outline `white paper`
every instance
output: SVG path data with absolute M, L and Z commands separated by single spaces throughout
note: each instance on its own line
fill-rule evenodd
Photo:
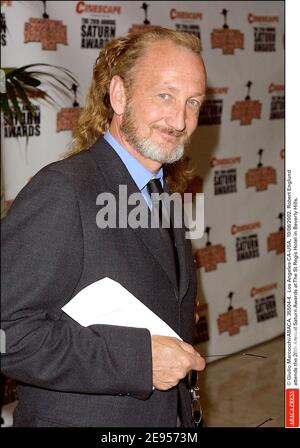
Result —
M 172 336 L 182 340 L 174 331 L 171 327 L 154 313 L 125 288 L 117 282 L 107 277 L 102 279 L 91 284 L 82 290 L 61 309 L 72 318 L 83 326 L 87 326 L 97 324 L 104 324 L 130 327 L 147 328 L 152 335 Z

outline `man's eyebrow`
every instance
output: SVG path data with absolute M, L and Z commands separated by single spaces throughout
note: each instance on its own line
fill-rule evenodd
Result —
M 162 87 L 167 88 L 171 91 L 176 92 L 178 92 L 178 89 L 171 85 L 167 83 L 164 83 L 162 86 Z M 194 93 L 194 94 L 190 96 L 190 98 L 193 97 L 198 96 L 205 97 L 205 91 L 204 93 L 202 92 L 198 92 Z
M 195 96 L 205 97 L 206 95 L 207 94 L 200 92 L 198 92 L 194 94 L 190 97 L 197 97 Z

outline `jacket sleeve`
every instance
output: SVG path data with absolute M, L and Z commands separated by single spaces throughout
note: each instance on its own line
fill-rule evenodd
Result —
M 60 319 L 62 306 L 70 300 L 80 278 L 83 264 L 84 244 L 79 207 L 75 190 L 65 175 L 50 168 L 40 171 L 20 192 L 2 223 L 1 239 L 2 243 L 2 289 L 2 332 L 4 331 L 6 345 L 2 357 L 2 369 L 3 373 L 19 381 L 44 388 L 68 392 L 104 394 L 128 394 L 140 399 L 145 399 L 152 393 L 152 366 L 150 334 L 149 330 L 106 325 L 97 325 L 83 327 L 73 320 Z

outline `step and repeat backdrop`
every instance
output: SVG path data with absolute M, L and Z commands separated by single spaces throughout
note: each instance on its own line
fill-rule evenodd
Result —
M 198 279 L 198 293 L 196 310 L 198 322 L 195 328 L 195 343 L 201 352 L 208 354 L 223 354 L 232 353 L 272 338 L 283 333 L 284 304 L 283 263 L 284 239 L 283 218 L 284 206 L 283 187 L 284 165 L 284 1 L 149 1 L 145 2 L 135 1 L 2 1 L 1 24 L 2 67 L 18 67 L 35 63 L 45 63 L 64 67 L 72 72 L 77 80 L 75 86 L 70 83 L 70 99 L 56 98 L 58 104 L 55 108 L 38 98 L 34 99 L 35 115 L 27 107 L 22 108 L 23 124 L 2 122 L 2 167 L 5 204 L 8 206 L 22 188 L 37 171 L 47 164 L 63 157 L 72 139 L 72 132 L 84 103 L 96 57 L 106 43 L 114 37 L 156 26 L 163 26 L 196 34 L 200 38 L 208 76 L 207 96 L 199 117 L 199 124 L 189 150 L 190 165 L 195 167 L 195 174 L 187 190 L 192 193 L 203 192 L 205 199 L 205 233 L 202 238 L 193 242 Z

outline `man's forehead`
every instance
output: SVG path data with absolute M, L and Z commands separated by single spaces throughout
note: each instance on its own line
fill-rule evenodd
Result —
M 165 39 L 150 44 L 143 56 L 138 61 L 134 69 L 135 79 L 141 81 L 141 76 L 144 81 L 144 86 L 148 81 L 152 84 L 153 78 L 159 78 L 160 82 L 169 81 L 180 73 L 184 73 L 184 77 L 195 79 L 202 83 L 203 83 L 203 76 L 205 79 L 204 66 L 201 56 L 193 52 L 189 49 L 185 47 L 177 45 L 171 41 Z
M 148 75 L 149 71 L 154 75 L 154 73 L 162 73 L 167 70 L 176 71 L 184 70 L 185 71 L 194 71 L 193 68 L 197 71 L 204 72 L 204 64 L 200 55 L 194 53 L 191 49 L 177 45 L 171 41 L 166 39 L 156 42 L 150 43 L 147 49 L 134 66 L 134 72 L 137 73 Z
M 192 50 L 186 47 L 179 45 L 168 39 L 162 39 L 155 42 L 149 43 L 143 56 L 140 60 L 148 61 L 146 60 L 152 59 L 157 60 L 158 57 L 160 60 L 163 55 L 165 59 L 171 53 L 176 53 L 187 52 L 192 53 Z M 194 52 L 195 56 L 197 56 Z M 199 57 L 200 59 L 200 54 Z

